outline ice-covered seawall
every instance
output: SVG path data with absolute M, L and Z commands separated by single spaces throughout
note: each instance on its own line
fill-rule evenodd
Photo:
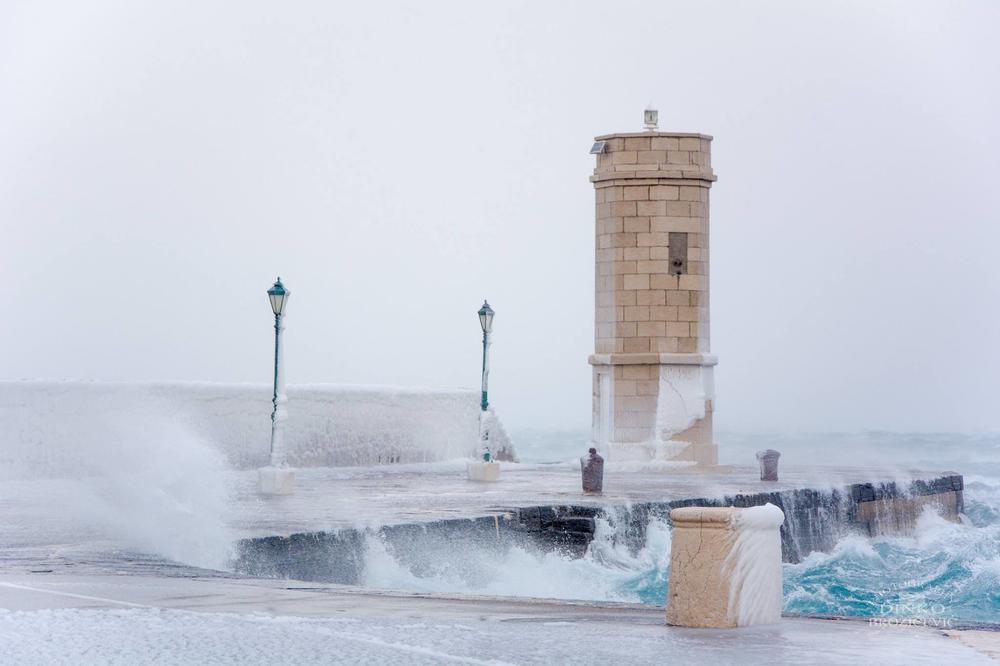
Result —
M 133 383 L 70 381 L 1 381 L 0 386 L 0 474 L 27 468 L 36 473 L 57 472 L 85 462 L 86 452 L 101 449 L 102 440 L 114 436 L 121 421 L 173 422 L 217 448 L 235 468 L 250 468 L 265 464 L 268 454 L 272 387 L 266 385 L 181 382 Z M 479 391 L 460 389 L 432 389 L 323 385 L 291 385 L 287 387 L 289 417 L 284 426 L 289 463 L 294 466 L 342 466 L 442 460 L 472 455 L 478 442 Z

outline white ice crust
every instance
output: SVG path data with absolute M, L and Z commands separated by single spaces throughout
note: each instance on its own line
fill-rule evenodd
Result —
M 688 365 L 662 365 L 660 371 L 655 428 L 652 434 L 652 442 L 655 459 L 670 459 L 680 454 L 690 443 L 675 437 L 706 417 L 706 401 L 713 398 L 713 370 L 712 366 Z
M 780 529 L 785 517 L 781 509 L 770 503 L 761 506 L 753 507 L 736 512 L 731 520 L 735 533 L 735 539 L 732 550 L 723 566 L 730 578 L 730 590 L 728 604 L 729 619 L 735 618 L 736 626 L 743 627 L 761 624 L 773 624 L 780 620 L 783 601 L 782 596 L 782 578 Z
M 102 447 L 115 433 L 122 420 L 166 420 L 213 445 L 233 467 L 246 469 L 264 466 L 268 460 L 272 390 L 269 385 L 180 382 L 132 383 L 73 381 L 1 381 L 0 386 L 0 477 L 18 467 L 31 468 L 33 475 L 88 465 L 84 453 Z M 465 389 L 427 389 L 345 386 L 312 384 L 287 386 L 288 418 L 284 425 L 288 464 L 293 467 L 366 465 L 438 461 L 474 456 L 478 446 L 479 392 Z

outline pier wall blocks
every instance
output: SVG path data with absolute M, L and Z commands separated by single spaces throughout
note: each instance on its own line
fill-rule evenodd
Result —
M 902 487 L 895 483 L 859 483 L 832 490 L 800 489 L 764 491 L 733 496 L 692 498 L 663 502 L 635 502 L 625 507 L 569 504 L 511 508 L 495 515 L 383 527 L 373 532 L 397 558 L 414 567 L 431 566 L 434 559 L 460 541 L 500 552 L 514 545 L 528 544 L 541 549 L 557 550 L 572 557 L 583 557 L 593 539 L 598 517 L 610 520 L 628 548 L 637 550 L 643 547 L 651 520 L 670 521 L 671 510 L 682 507 L 750 507 L 773 503 L 786 515 L 780 530 L 782 562 L 798 563 L 813 551 L 830 552 L 841 537 L 851 532 L 877 535 L 890 528 L 905 532 L 913 523 L 893 516 L 893 512 L 935 506 L 948 519 L 957 521 L 963 506 L 963 476 L 948 474 L 914 481 Z M 238 542 L 234 570 L 249 575 L 361 585 L 369 535 L 364 530 L 344 529 L 335 531 L 244 539 Z
M 905 533 L 913 529 L 913 522 L 897 515 L 912 515 L 911 506 L 932 506 L 947 520 L 958 521 L 963 505 L 963 477 L 955 473 L 915 480 L 905 485 L 893 483 L 862 483 L 826 490 L 806 488 L 765 491 L 720 497 L 703 497 L 660 502 L 635 502 L 611 515 L 611 520 L 629 523 L 621 530 L 626 536 L 626 546 L 637 550 L 645 544 L 646 532 L 651 520 L 669 521 L 672 509 L 691 506 L 747 508 L 772 503 L 784 512 L 785 520 L 780 529 L 783 562 L 798 563 L 812 552 L 830 552 L 840 538 L 851 532 L 877 536 L 892 526 L 896 533 Z M 605 509 L 593 506 L 556 506 L 515 509 L 511 527 L 531 534 L 540 545 L 557 541 L 571 554 L 582 555 L 592 539 L 596 517 L 606 516 Z M 878 504 L 879 520 L 873 520 L 876 510 L 873 502 Z
M 860 484 L 852 488 L 852 496 L 856 503 L 856 521 L 865 526 L 870 536 L 892 535 L 912 532 L 920 515 L 925 509 L 930 508 L 948 520 L 957 521 L 964 510 L 964 479 L 957 474 L 912 484 L 910 492 L 900 493 L 894 484 L 875 485 L 871 484 Z
M 709 190 L 716 178 L 711 166 L 711 136 L 699 134 L 646 132 L 605 135 L 595 139 L 606 142 L 591 179 L 596 195 L 595 331 L 593 429 L 593 441 L 643 457 L 662 457 L 715 465 L 717 457 L 712 433 L 711 372 L 703 384 L 709 388 L 686 397 L 687 402 L 701 401 L 692 414 L 673 419 L 658 406 L 664 380 L 661 368 L 675 363 L 671 360 L 646 361 L 648 355 L 703 356 L 710 352 L 709 284 Z M 605 363 L 601 358 L 616 356 L 616 363 Z

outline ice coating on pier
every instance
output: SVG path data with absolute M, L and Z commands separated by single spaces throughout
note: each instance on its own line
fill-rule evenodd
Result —
M 784 513 L 775 504 L 767 504 L 738 511 L 732 517 L 731 524 L 735 532 L 733 547 L 723 566 L 730 579 L 730 590 L 728 604 L 728 615 L 741 627 L 763 624 L 771 624 L 780 621 L 782 606 L 782 573 L 780 528 L 785 518 Z
M 663 365 L 660 369 L 655 425 L 652 437 L 655 457 L 659 459 L 671 459 L 682 453 L 692 443 L 676 437 L 706 417 L 706 401 L 713 399 L 712 367 L 697 365 Z
M 0 475 L 16 474 L 21 469 L 34 475 L 88 465 L 85 452 L 102 448 L 124 413 L 167 419 L 192 434 L 208 441 L 237 469 L 262 467 L 268 461 L 272 387 L 264 384 L 224 384 L 201 382 L 163 382 L 135 383 L 72 381 L 0 381 Z M 293 467 L 369 465 L 439 461 L 473 456 L 478 445 L 479 415 L 478 392 L 466 389 L 434 389 L 313 384 L 287 386 L 289 419 L 285 423 L 284 443 L 289 463 Z

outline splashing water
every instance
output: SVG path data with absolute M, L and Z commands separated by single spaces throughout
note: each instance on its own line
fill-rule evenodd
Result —
M 432 592 L 452 592 L 509 596 L 627 602 L 662 603 L 663 597 L 658 592 L 666 589 L 666 574 L 670 548 L 670 528 L 661 520 L 652 520 L 648 526 L 645 544 L 637 550 L 629 549 L 625 537 L 626 521 L 612 513 L 607 518 L 597 518 L 594 538 L 583 558 L 575 558 L 563 553 L 539 550 L 523 544 L 501 549 L 487 547 L 480 544 L 450 544 L 418 564 L 400 553 L 394 553 L 391 546 L 373 533 L 368 536 L 364 583 L 369 586 Z
M 228 468 L 222 453 L 173 418 L 151 411 L 131 410 L 115 418 L 81 418 L 74 423 L 75 439 L 59 450 L 54 447 L 44 476 L 36 476 L 31 455 L 26 456 L 28 463 L 7 465 L 0 500 L 25 508 L 17 513 L 17 525 L 7 525 L 8 546 L 63 548 L 69 543 L 116 553 L 147 553 L 185 564 L 214 569 L 224 569 L 230 561 L 233 539 L 227 524 L 229 493 L 225 476 Z
M 226 463 L 221 453 L 187 430 L 165 419 L 148 418 L 141 420 L 118 421 L 112 430 L 113 435 L 99 458 L 93 459 L 92 475 L 83 480 L 94 498 L 89 514 L 81 518 L 90 521 L 130 547 L 164 556 L 171 560 L 207 568 L 221 569 L 229 564 L 233 540 L 226 522 L 230 494 L 225 483 Z
M 107 422 L 94 420 L 90 402 L 57 423 L 61 436 L 43 446 L 32 446 L 33 438 L 2 448 L 0 498 L 19 519 L 6 532 L 15 537 L 7 546 L 61 545 L 89 539 L 105 539 L 117 548 L 153 553 L 181 562 L 213 568 L 225 568 L 233 538 L 228 529 L 227 461 L 216 445 L 205 441 L 173 413 L 143 409 L 122 399 L 114 406 L 120 414 Z M 960 472 L 975 469 L 981 476 L 966 476 L 966 521 L 955 525 L 931 513 L 920 516 L 914 536 L 871 539 L 857 535 L 844 536 L 830 553 L 814 553 L 797 565 L 784 565 L 784 611 L 795 613 L 908 617 L 1000 622 L 1000 444 L 995 437 L 950 435 L 905 436 L 880 433 L 861 438 L 850 454 L 842 436 L 782 440 L 745 437 L 721 448 L 729 463 L 752 460 L 752 450 L 775 446 L 789 458 L 820 460 L 832 449 L 863 461 L 871 450 L 930 469 L 952 467 Z M 663 604 L 666 597 L 670 542 L 669 526 L 655 518 L 647 525 L 641 545 L 630 539 L 627 517 L 614 513 L 597 520 L 594 539 L 583 558 L 542 550 L 523 543 L 502 548 L 447 542 L 420 556 L 398 551 L 375 535 L 368 536 L 364 583 L 371 586 L 427 591 Z M 543 461 L 567 460 L 581 452 L 587 435 L 567 437 L 563 448 L 541 433 L 535 438 L 520 438 L 523 459 Z M 15 424 L 14 433 L 31 435 L 31 423 Z
M 913 536 L 869 538 L 855 533 L 842 537 L 830 553 L 814 552 L 799 564 L 783 564 L 783 612 L 797 614 L 852 615 L 875 617 L 914 618 L 927 621 L 1000 621 L 1000 482 L 981 479 L 967 483 L 966 516 L 962 523 L 952 523 L 929 511 L 920 516 Z M 369 536 L 364 583 L 370 586 L 421 591 L 664 604 L 667 597 L 668 569 L 671 539 L 669 527 L 659 519 L 650 519 L 642 546 L 629 548 L 627 516 L 614 513 L 597 521 L 594 539 L 582 559 L 520 545 L 498 550 L 472 544 L 457 547 L 452 542 L 416 566 L 411 555 L 399 554 L 377 536 Z
M 1000 486 L 984 489 L 979 483 L 967 490 L 967 519 L 960 524 L 949 522 L 930 512 L 920 515 L 914 536 L 908 537 L 887 537 L 871 540 L 857 536 L 842 539 L 831 554 L 815 553 L 799 564 L 785 566 L 785 608 L 787 612 L 846 615 L 909 617 L 933 621 L 962 620 L 1000 622 L 1000 521 L 998 517 Z

